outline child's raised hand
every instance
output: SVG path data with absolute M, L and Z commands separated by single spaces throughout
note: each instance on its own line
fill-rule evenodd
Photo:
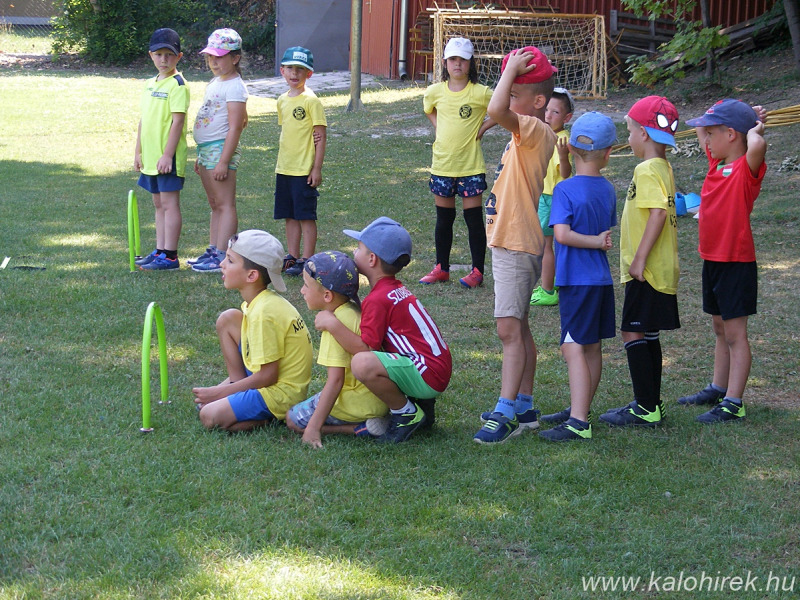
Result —
M 529 51 L 523 51 L 521 48 L 510 53 L 509 58 L 506 64 L 506 71 L 510 71 L 514 76 L 515 78 L 532 71 L 536 68 L 535 62 L 529 65 L 528 62 L 533 58 L 534 54 Z
M 556 148 L 558 152 L 560 160 L 563 160 L 567 158 L 569 154 L 568 140 L 564 137 L 558 137 L 556 144 Z
M 758 120 L 762 123 L 766 122 L 767 111 L 760 105 L 756 105 L 751 107 L 756 113 Z
M 763 121 L 759 120 L 754 127 L 749 130 L 747 134 L 748 138 L 749 138 L 751 134 L 763 137 L 764 132 L 765 128 L 765 125 Z

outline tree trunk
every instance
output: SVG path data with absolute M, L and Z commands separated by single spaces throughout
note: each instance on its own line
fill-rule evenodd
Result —
M 800 72 L 800 0 L 783 0 L 784 9 L 786 14 L 788 26 L 792 41 L 793 53 L 796 69 Z
M 700 0 L 702 26 L 705 28 L 710 28 L 711 24 L 709 0 Z M 709 79 L 713 78 L 716 68 L 714 51 L 710 51 L 707 55 L 706 60 L 705 73 L 705 77 Z

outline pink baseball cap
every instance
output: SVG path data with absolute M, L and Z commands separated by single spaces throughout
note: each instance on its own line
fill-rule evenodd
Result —
M 532 46 L 528 46 L 512 52 L 522 53 L 527 52 L 533 53 L 533 58 L 528 62 L 528 66 L 535 65 L 535 68 L 531 71 L 515 78 L 514 83 L 521 84 L 526 84 L 542 82 L 550 78 L 553 74 L 558 72 L 558 69 L 552 65 L 547 57 L 542 51 Z M 511 52 L 504 57 L 501 67 L 501 74 L 505 69 Z

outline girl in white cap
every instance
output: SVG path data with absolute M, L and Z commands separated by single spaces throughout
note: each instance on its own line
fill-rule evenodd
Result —
M 459 281 L 466 288 L 475 288 L 482 284 L 485 261 L 486 243 L 482 194 L 486 190 L 485 165 L 480 142 L 484 132 L 496 124 L 485 116 L 492 92 L 488 87 L 478 83 L 478 74 L 473 45 L 469 39 L 457 37 L 448 40 L 444 53 L 444 81 L 428 87 L 424 95 L 423 109 L 436 130 L 429 187 L 434 196 L 437 217 L 435 229 L 436 263 L 434 269 L 419 281 L 424 284 L 449 282 L 450 257 L 453 235 L 453 224 L 456 216 L 455 197 L 460 196 L 462 200 L 464 219 L 467 225 L 473 269 Z
M 237 32 L 229 28 L 215 30 L 208 39 L 207 47 L 200 52 L 205 54 L 207 64 L 214 76 L 207 87 L 202 105 L 197 114 L 194 126 L 194 138 L 197 145 L 197 158 L 194 169 L 201 179 L 211 209 L 209 246 L 203 254 L 193 261 L 188 261 L 194 271 L 205 272 L 217 272 L 224 257 L 228 239 L 237 231 L 238 223 L 235 199 L 236 189 L 236 174 L 240 159 L 239 140 L 247 121 L 246 104 L 248 93 L 242 80 L 240 67 L 242 40 Z

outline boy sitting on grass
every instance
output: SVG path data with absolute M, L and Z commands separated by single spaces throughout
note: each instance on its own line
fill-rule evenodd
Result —
M 289 428 L 303 435 L 302 441 L 317 449 L 322 447 L 321 434 L 337 433 L 378 436 L 385 432 L 388 423 L 385 417 L 389 409 L 364 384 L 355 379 L 350 367 L 352 357 L 328 331 L 322 331 L 317 363 L 327 368 L 327 379 L 322 391 L 295 406 L 287 413 L 286 422 Z M 359 273 L 352 259 L 337 251 L 324 251 L 311 256 L 304 264 L 302 294 L 309 309 L 328 312 L 334 316 L 356 335 L 360 335 L 361 305 L 358 295 L 359 283 Z
M 359 271 L 367 277 L 372 289 L 362 303 L 361 335 L 354 333 L 329 311 L 319 312 L 314 323 L 319 331 L 328 331 L 345 350 L 353 355 L 351 367 L 354 376 L 387 405 L 391 412 L 388 430 L 376 440 L 382 443 L 397 443 L 405 441 L 417 428 L 434 425 L 434 401 L 448 386 L 452 371 L 452 359 L 449 349 L 435 323 L 419 301 L 395 275 L 411 261 L 412 245 L 410 235 L 399 223 L 387 217 L 381 217 L 370 223 L 363 231 L 344 230 L 345 234 L 359 241 L 353 259 Z
M 217 386 L 192 388 L 202 424 L 209 429 L 217 427 L 232 432 L 245 431 L 266 425 L 277 419 L 283 419 L 289 408 L 306 398 L 311 373 L 313 353 L 310 334 L 297 310 L 286 299 L 266 288 L 271 283 L 278 292 L 286 292 L 286 287 L 281 277 L 283 249 L 279 241 L 266 231 L 248 230 L 231 237 L 225 259 L 220 264 L 225 288 L 238 290 L 244 300 L 240 310 L 229 309 L 221 313 L 216 322 L 216 328 L 228 377 Z

